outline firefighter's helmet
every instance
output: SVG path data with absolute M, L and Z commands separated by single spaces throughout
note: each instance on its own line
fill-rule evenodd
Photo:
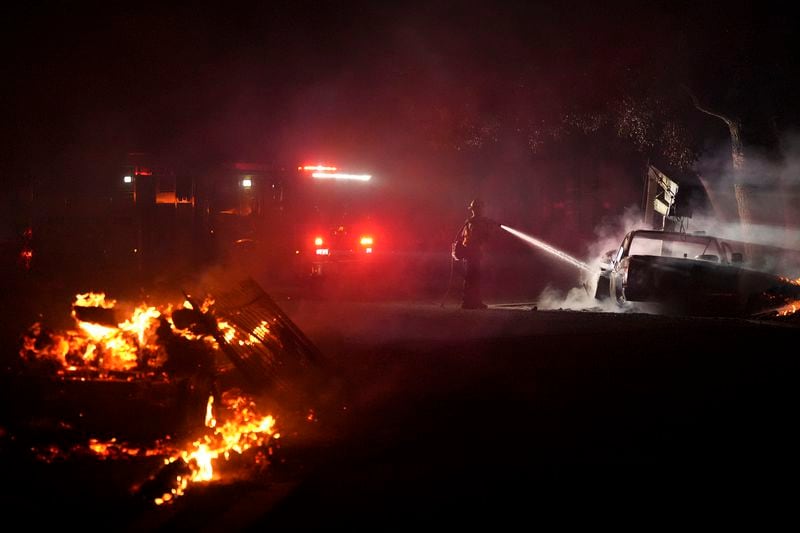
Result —
M 480 214 L 483 208 L 483 203 L 480 199 L 476 198 L 471 201 L 471 202 L 468 207 L 468 209 L 476 214 Z

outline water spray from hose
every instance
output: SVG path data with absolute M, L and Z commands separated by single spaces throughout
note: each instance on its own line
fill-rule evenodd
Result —
M 505 225 L 500 225 L 501 228 L 524 241 L 545 251 L 566 262 L 578 268 L 592 273 L 593 269 L 589 265 L 552 246 L 537 239 Z

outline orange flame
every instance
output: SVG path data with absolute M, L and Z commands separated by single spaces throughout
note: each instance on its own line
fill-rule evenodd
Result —
M 115 325 L 90 322 L 80 319 L 79 308 L 116 309 L 116 300 L 107 298 L 105 293 L 88 292 L 76 295 L 73 304 L 72 316 L 77 329 L 60 332 L 46 331 L 40 323 L 33 324 L 23 336 L 20 356 L 29 361 L 48 361 L 56 366 L 60 374 L 84 370 L 93 370 L 102 373 L 118 371 L 154 371 L 159 369 L 167 359 L 167 354 L 158 341 L 158 328 L 164 318 L 174 328 L 171 318 L 173 305 L 158 307 L 142 304 L 132 310 L 131 315 Z M 216 347 L 213 337 L 175 329 L 176 334 L 192 340 L 200 340 Z M 236 336 L 236 330 L 223 322 L 226 339 Z M 208 313 L 214 301 L 208 298 L 200 307 Z M 183 307 L 192 307 L 187 301 Z
M 177 497 L 183 495 L 191 482 L 209 482 L 215 479 L 215 463 L 220 459 L 229 460 L 233 453 L 240 455 L 253 448 L 265 446 L 271 439 L 279 439 L 280 435 L 275 428 L 275 420 L 272 415 L 260 416 L 257 412 L 255 404 L 252 400 L 240 395 L 224 400 L 229 409 L 233 409 L 233 417 L 218 426 L 212 412 L 214 400 L 208 399 L 207 426 L 214 430 L 194 442 L 186 449 L 165 460 L 165 465 L 181 459 L 188 465 L 191 472 L 189 476 L 176 476 L 175 485 L 170 491 L 155 499 L 154 504 L 159 505 L 171 502 Z
M 90 292 L 88 293 L 77 294 L 73 303 L 73 306 L 84 307 L 93 307 L 112 308 L 116 305 L 116 300 L 110 299 L 107 302 L 105 293 L 96 293 Z M 75 316 L 74 311 L 72 316 Z
M 794 314 L 800 310 L 800 300 L 795 300 L 784 305 L 776 310 L 777 316 L 786 316 Z M 795 285 L 800 285 L 800 277 L 793 279 L 782 277 L 781 279 L 786 282 Z
M 268 446 L 272 441 L 281 438 L 275 427 L 276 421 L 272 415 L 260 416 L 252 399 L 234 392 L 222 396 L 229 418 L 222 425 L 217 426 L 213 408 L 213 396 L 208 400 L 206 426 L 210 429 L 202 436 L 182 449 L 167 441 L 156 441 L 151 447 L 131 446 L 114 438 L 105 441 L 90 439 L 87 445 L 64 450 L 55 445 L 33 450 L 41 461 L 51 462 L 56 459 L 63 459 L 73 454 L 89 454 L 104 460 L 163 456 L 165 467 L 181 460 L 188 468 L 182 469 L 185 474 L 177 474 L 167 491 L 153 498 L 153 504 L 160 505 L 171 503 L 184 494 L 192 483 L 207 483 L 220 479 L 218 468 L 220 460 L 227 461 L 252 449 Z M 270 446 L 268 454 L 273 454 Z
M 790 303 L 784 306 L 777 310 L 777 316 L 786 316 L 791 315 L 797 312 L 800 308 L 800 299 Z
M 213 428 L 216 426 L 216 420 L 213 414 L 213 395 L 209 396 L 206 411 L 205 423 L 206 427 Z
M 60 376 L 80 370 L 99 371 L 99 379 L 105 379 L 109 371 L 158 370 L 167 358 L 166 350 L 159 342 L 159 334 L 166 321 L 173 333 L 194 340 L 198 339 L 212 346 L 217 344 L 213 336 L 176 329 L 172 320 L 172 306 L 156 307 L 143 304 L 135 308 L 129 317 L 116 325 L 88 322 L 79 318 L 85 316 L 76 308 L 87 307 L 116 310 L 116 301 L 105 297 L 105 293 L 86 293 L 76 295 L 72 313 L 76 329 L 62 332 L 47 331 L 40 323 L 33 324 L 23 337 L 20 355 L 29 362 L 43 361 L 56 366 Z M 216 416 L 214 395 L 207 400 L 205 421 L 206 433 L 182 449 L 172 443 L 157 441 L 151 446 L 131 446 L 113 439 L 106 441 L 91 439 L 87 445 L 64 451 L 55 446 L 35 451 L 42 460 L 49 460 L 70 453 L 90 453 L 103 459 L 151 456 L 165 457 L 165 466 L 182 460 L 181 474 L 175 476 L 172 488 L 152 500 L 158 505 L 171 502 L 184 493 L 191 483 L 212 481 L 219 478 L 219 462 L 253 449 L 257 449 L 256 461 L 261 462 L 265 456 L 259 449 L 280 438 L 273 415 L 260 415 L 253 400 L 237 392 L 227 392 L 220 398 L 225 416 L 222 421 Z M 242 344 L 261 342 L 271 335 L 269 322 L 263 320 L 251 333 L 219 319 L 217 325 L 226 342 Z M 205 312 L 210 312 L 214 302 L 208 298 L 200 307 Z M 194 307 L 187 301 L 182 307 Z

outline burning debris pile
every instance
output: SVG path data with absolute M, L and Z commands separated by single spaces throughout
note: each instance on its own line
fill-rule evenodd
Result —
M 152 458 L 164 461 L 147 480 L 132 487 L 132 493 L 145 500 L 156 505 L 169 504 L 185 494 L 191 484 L 217 481 L 233 469 L 230 465 L 235 463 L 237 458 L 245 462 L 237 471 L 263 470 L 269 465 L 280 437 L 276 427 L 276 419 L 271 415 L 261 415 L 254 399 L 240 391 L 226 391 L 221 398 L 222 408 L 220 413 L 215 409 L 213 395 L 208 398 L 205 430 L 192 442 L 177 441 L 169 436 L 159 439 L 148 445 L 134 444 L 113 438 L 108 440 L 92 438 L 85 443 L 74 444 L 65 449 L 57 445 L 50 445 L 42 449 L 32 448 L 38 460 L 48 463 L 67 460 L 73 457 L 92 457 L 101 460 L 119 461 Z
M 800 320 L 800 299 L 796 298 L 797 291 L 783 290 L 765 294 L 763 295 L 764 299 L 771 303 L 768 311 L 761 315 L 766 318 L 775 318 L 779 320 L 790 320 L 795 321 Z M 800 286 L 800 278 L 792 279 L 782 277 L 780 278 L 784 283 L 784 287 L 796 287 Z
M 35 322 L 23 335 L 19 353 L 22 366 L 20 391 L 25 391 L 36 408 L 19 416 L 26 422 L 17 430 L 35 434 L 29 447 L 39 461 L 46 463 L 78 457 L 117 461 L 137 459 L 162 460 L 162 465 L 146 480 L 131 488 L 137 495 L 156 505 L 170 503 L 186 492 L 191 483 L 217 481 L 228 464 L 245 461 L 247 468 L 261 469 L 270 463 L 279 436 L 274 415 L 264 413 L 256 398 L 259 393 L 286 385 L 277 377 L 278 369 L 307 365 L 316 357 L 316 349 L 269 297 L 249 280 L 233 291 L 221 294 L 219 305 L 209 296 L 199 305 L 186 292 L 183 304 L 156 306 L 141 304 L 123 316 L 122 307 L 102 293 L 77 294 L 72 306 L 73 329 L 55 331 Z
M 213 481 L 219 475 L 215 465 L 219 459 L 230 460 L 234 454 L 242 455 L 252 449 L 257 451 L 254 458 L 254 464 L 266 466 L 274 449 L 268 443 L 281 437 L 276 431 L 274 417 L 270 415 L 261 416 L 254 401 L 236 392 L 222 395 L 222 401 L 228 415 L 227 419 L 218 424 L 213 409 L 213 397 L 209 398 L 206 426 L 211 430 L 192 443 L 188 449 L 172 450 L 166 461 L 166 465 L 179 465 L 178 470 L 185 473 L 175 477 L 174 484 L 170 489 L 154 496 L 153 501 L 159 505 L 166 503 L 183 494 L 189 483 Z M 154 477 L 138 491 L 145 494 L 149 488 L 159 489 L 158 477 Z
M 27 365 L 41 371 L 49 371 L 66 378 L 91 376 L 100 379 L 111 379 L 116 376 L 135 377 L 166 377 L 177 369 L 177 364 L 169 359 L 179 359 L 178 353 L 168 354 L 166 350 L 175 334 L 189 341 L 199 340 L 210 349 L 215 348 L 216 341 L 211 336 L 179 322 L 180 328 L 175 323 L 182 313 L 193 310 L 188 303 L 175 310 L 172 305 L 157 307 L 143 304 L 135 308 L 129 317 L 119 322 L 116 316 L 116 300 L 108 299 L 104 293 L 77 294 L 71 311 L 77 328 L 65 331 L 50 331 L 38 322 L 32 325 L 24 335 L 20 354 Z M 198 367 L 208 362 L 201 356 L 197 362 Z M 205 310 L 212 303 L 206 301 Z M 203 350 L 198 343 L 198 354 Z

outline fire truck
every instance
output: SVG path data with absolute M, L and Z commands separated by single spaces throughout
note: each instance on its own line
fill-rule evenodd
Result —
M 183 272 L 200 262 L 199 255 L 205 248 L 199 241 L 205 237 L 201 227 L 201 214 L 196 205 L 195 179 L 187 173 L 174 171 L 178 167 L 146 153 L 128 153 L 113 173 L 79 175 L 67 183 L 56 186 L 49 180 L 34 179 L 14 207 L 14 224 L 10 229 L 14 238 L 7 246 L 12 248 L 8 255 L 18 264 L 17 269 L 48 280 L 56 273 L 61 280 L 67 279 L 76 284 L 106 283 L 141 275 L 145 277 Z
M 120 258 L 144 273 L 169 270 L 176 271 L 190 269 L 210 258 L 207 252 L 209 239 L 204 214 L 198 202 L 201 197 L 198 190 L 199 180 L 196 174 L 183 169 L 179 165 L 145 153 L 130 153 L 121 175 L 116 177 L 118 185 L 113 200 L 114 218 L 118 220 L 112 232 L 114 239 L 111 244 L 114 256 Z
M 211 172 L 207 181 L 207 194 L 210 232 L 214 235 L 217 250 L 223 257 L 270 263 L 263 265 L 282 274 L 312 278 L 325 278 L 363 271 L 370 268 L 382 250 L 381 233 L 376 214 L 381 207 L 375 181 L 369 173 L 346 171 L 334 165 L 317 163 L 285 166 L 243 162 L 222 165 Z
M 281 279 L 328 279 L 371 269 L 385 248 L 382 238 L 386 233 L 378 224 L 377 215 L 382 205 L 376 181 L 369 173 L 348 171 L 334 165 L 321 163 L 283 165 L 240 161 L 212 165 L 190 171 L 143 154 L 129 154 L 129 160 L 119 177 L 115 211 L 123 220 L 124 233 L 115 241 L 120 256 L 143 272 L 191 269 L 213 263 L 242 265 L 258 271 L 267 271 Z

